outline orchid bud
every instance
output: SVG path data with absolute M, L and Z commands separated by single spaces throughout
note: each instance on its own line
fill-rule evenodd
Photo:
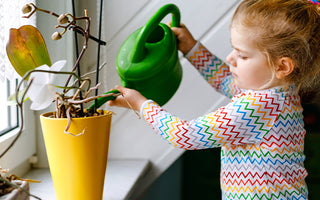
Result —
M 57 19 L 58 23 L 60 24 L 64 24 L 68 22 L 69 21 L 68 17 L 64 14 L 61 14 Z
M 51 37 L 53 40 L 58 40 L 62 38 L 62 36 L 60 32 L 54 32 Z
M 31 8 L 30 4 L 27 4 L 23 6 L 22 9 L 23 14 L 26 14 L 32 11 L 32 6 Z

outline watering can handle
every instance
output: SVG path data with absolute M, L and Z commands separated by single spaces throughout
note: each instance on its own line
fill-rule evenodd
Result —
M 136 63 L 143 59 L 145 55 L 145 44 L 149 36 L 158 25 L 164 17 L 170 13 L 172 14 L 172 22 L 171 26 L 174 27 L 179 27 L 180 25 L 180 13 L 179 9 L 176 5 L 172 4 L 167 4 L 159 9 L 146 24 L 141 30 L 137 37 L 136 43 L 134 49 L 135 50 L 133 54 L 131 59 L 132 63 Z

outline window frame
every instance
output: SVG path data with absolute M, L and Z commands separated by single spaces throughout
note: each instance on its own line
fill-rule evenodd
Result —
M 13 106 L 7 105 L 7 121 L 8 119 L 7 126 L 8 124 L 7 128 L 0 130 L 0 137 L 9 132 L 15 130 L 13 129 L 19 128 L 20 124 L 20 120 L 18 106 Z M 6 79 L 5 81 L 7 82 L 7 94 L 6 98 L 9 98 L 9 96 L 12 92 L 13 90 L 11 88 L 10 80 Z M 13 125 L 11 125 L 10 120 L 14 119 L 12 118 L 15 118 L 16 123 Z M 18 79 L 16 79 L 14 80 L 12 80 L 12 82 L 14 81 L 15 83 L 15 87 L 17 87 L 18 81 Z M 12 115 L 13 112 L 15 112 L 15 117 L 13 116 Z M 14 110 L 16 111 L 11 111 L 12 108 L 16 109 Z

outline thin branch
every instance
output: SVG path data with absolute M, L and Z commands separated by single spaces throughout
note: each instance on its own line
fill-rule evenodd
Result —
M 88 46 L 84 45 L 75 64 L 72 71 L 74 72 L 77 68 L 81 59 L 84 54 L 86 49 L 88 48 L 86 47 Z M 70 81 L 72 76 L 70 75 L 67 80 L 65 86 L 66 86 L 68 85 Z M 87 43 L 86 41 L 85 44 Z M 87 39 L 86 40 L 87 42 Z
M 91 75 L 92 74 L 96 73 L 96 70 L 94 70 L 92 71 L 87 73 L 83 75 L 81 75 L 81 78 L 85 80 L 90 81 L 89 85 L 89 89 L 91 84 L 91 79 L 87 78 L 83 78 L 86 77 L 87 77 Z M 69 90 L 72 89 L 77 89 L 80 87 L 75 86 L 78 82 L 78 80 L 75 80 L 72 85 L 73 86 L 67 87 L 62 87 L 60 88 L 65 88 Z M 101 66 L 100 64 L 99 70 L 101 70 L 106 64 L 106 62 L 104 62 Z M 57 87 L 59 87 L 58 85 Z
M 84 98 L 86 99 L 87 97 L 90 93 L 91 92 L 98 89 L 99 86 L 101 86 L 101 83 L 99 83 L 95 86 L 90 88 L 86 93 Z
M 32 3 L 27 4 L 33 7 L 32 13 L 31 11 L 27 16 L 21 16 L 24 18 L 29 18 L 37 11 L 43 12 L 58 18 L 59 16 L 58 14 L 54 13 L 54 12 L 39 8 L 35 5 Z M 105 47 L 106 43 L 107 42 L 98 39 L 98 38 L 95 37 L 89 34 L 89 39 L 90 39 L 100 44 L 100 45 L 104 45 Z M 74 18 L 74 16 L 70 14 L 66 13 L 68 14 L 65 14 L 73 18 L 73 20 L 82 20 L 82 18 L 78 17 L 80 18 Z M 77 30 L 73 30 L 77 33 L 83 36 L 85 35 L 81 32 L 82 31 Z M 68 23 L 73 24 L 73 21 L 68 21 Z
M 4 150 L 0 156 L 0 159 L 12 148 L 18 139 L 21 135 L 23 130 L 24 125 L 23 110 L 23 104 L 20 104 L 18 105 L 20 109 L 21 123 L 19 130 L 17 135 L 8 147 Z
M 81 75 L 81 78 L 88 76 L 97 72 L 97 70 L 92 70 L 94 71 L 91 71 L 85 74 Z M 101 64 L 98 69 L 100 71 L 106 64 L 106 62 L 105 62 Z
M 77 91 L 76 92 L 72 99 L 73 100 L 75 100 L 81 91 L 81 90 L 85 85 L 87 83 L 86 79 L 85 81 L 83 81 L 81 85 Z
M 85 39 L 83 43 L 83 47 L 80 53 L 72 70 L 73 72 L 78 68 L 80 61 L 82 58 L 87 48 L 88 44 L 89 35 L 90 23 L 90 18 L 88 16 L 87 10 L 85 10 L 85 17 L 80 18 L 78 18 L 82 20 L 83 18 L 86 22 L 86 26 L 85 30 L 80 27 L 76 25 L 74 25 L 74 26 L 75 29 L 79 29 L 84 35 Z M 69 83 L 71 79 L 71 77 L 70 75 L 66 82 L 65 86 L 67 86 Z

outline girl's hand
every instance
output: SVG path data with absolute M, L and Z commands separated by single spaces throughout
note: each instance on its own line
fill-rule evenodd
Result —
M 192 35 L 185 25 L 181 23 L 180 26 L 181 27 L 171 27 L 171 22 L 169 22 L 168 25 L 168 27 L 169 25 L 176 36 L 178 41 L 178 48 L 184 55 L 188 53 L 196 43 L 197 42 Z
M 119 95 L 116 99 L 106 102 L 111 106 L 114 106 L 126 108 L 130 108 L 130 106 L 128 104 L 128 103 L 133 107 L 131 108 L 139 112 L 142 105 L 144 101 L 148 100 L 137 91 L 133 89 L 126 88 L 122 86 L 118 85 L 115 86 L 115 88 L 123 95 Z

